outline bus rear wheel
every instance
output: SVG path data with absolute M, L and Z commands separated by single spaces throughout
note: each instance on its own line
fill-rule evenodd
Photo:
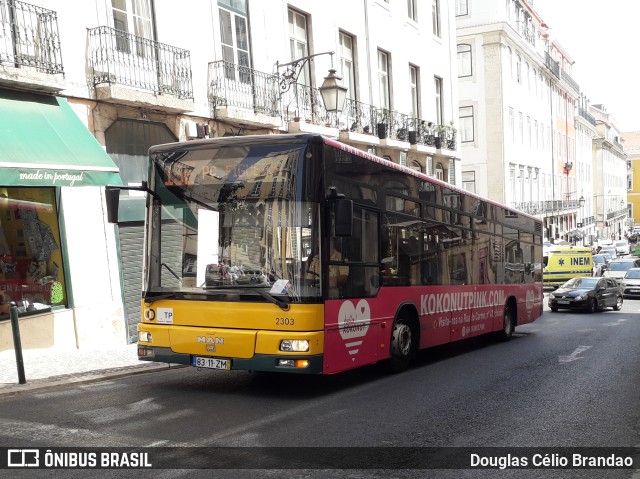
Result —
M 416 337 L 408 319 L 403 317 L 399 317 L 394 324 L 391 336 L 390 349 L 390 356 L 387 362 L 387 370 L 392 373 L 401 372 L 407 368 L 415 352 L 416 346 Z
M 498 332 L 498 339 L 501 341 L 508 341 L 512 337 L 514 330 L 514 316 L 513 311 L 511 307 L 507 306 L 504 311 L 503 329 Z

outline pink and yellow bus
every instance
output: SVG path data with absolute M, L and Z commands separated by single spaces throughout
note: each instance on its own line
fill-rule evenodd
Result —
M 201 368 L 331 374 L 382 361 L 392 372 L 405 369 L 418 350 L 487 334 L 509 340 L 516 326 L 534 321 L 542 313 L 542 226 L 539 220 L 394 163 L 321 136 L 302 134 L 218 138 L 161 145 L 150 148 L 149 181 L 141 188 L 148 192 L 141 322 L 138 326 L 138 355 L 140 360 L 190 365 Z M 117 221 L 119 187 L 107 188 L 110 221 Z

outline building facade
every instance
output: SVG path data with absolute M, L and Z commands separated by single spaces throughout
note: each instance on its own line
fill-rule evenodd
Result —
M 632 231 L 638 226 L 640 226 L 640 132 L 636 131 L 632 132 L 626 132 L 622 134 L 624 150 L 627 156 L 627 193 L 628 213 L 629 217 L 627 221 L 629 230 Z
M 533 2 L 514 0 L 487 0 L 482 2 L 456 1 L 460 134 L 463 163 L 462 174 L 464 187 L 500 202 L 537 216 L 543 220 L 546 239 L 552 242 L 565 241 L 589 245 L 607 233 L 596 222 L 597 199 L 601 197 L 596 180 L 606 165 L 597 162 L 593 144 L 602 134 L 586 99 L 573 75 L 574 61 L 558 40 L 551 36 L 549 28 L 533 7 Z
M 55 100 L 64 108 L 67 104 L 96 140 L 95 162 L 78 165 L 74 174 L 88 178 L 98 168 L 118 175 L 124 185 L 137 185 L 146 179 L 147 151 L 151 145 L 197 138 L 315 131 L 458 185 L 462 182 L 458 143 L 458 87 L 454 59 L 456 30 L 453 3 L 444 0 L 397 2 L 378 0 L 352 2 L 297 0 L 193 0 L 186 9 L 176 3 L 151 0 L 101 0 L 82 2 L 43 0 L 28 3 L 12 0 L 0 4 L 0 88 L 11 101 L 19 101 L 27 116 L 30 105 Z M 27 272 L 36 256 L 34 246 L 17 236 L 29 227 L 15 227 L 16 200 L 50 204 L 46 213 L 57 212 L 47 220 L 56 240 L 35 282 L 54 277 L 64 290 L 55 300 L 38 297 L 40 309 L 27 311 L 30 298 L 6 293 L 3 301 L 18 300 L 22 326 L 27 329 L 25 347 L 59 345 L 88 346 L 107 341 L 135 341 L 140 311 L 144 198 L 131 192 L 121 194 L 120 224 L 115 228 L 105 222 L 103 184 L 116 182 L 106 176 L 82 188 L 79 182 L 38 185 L 47 189 L 47 202 L 40 193 L 7 190 L 3 194 L 14 203 L 0 206 L 5 234 L 2 280 L 16 281 L 16 288 L 32 287 Z M 332 111 L 321 101 L 320 86 L 333 68 L 347 88 L 347 98 L 340 111 Z M 18 154 L 15 162 L 0 163 L 1 172 L 26 176 L 2 187 L 29 188 L 28 175 L 39 175 L 36 159 Z M 11 345 L 7 322 L 0 322 L 0 349 Z M 45 157 L 52 156 L 36 135 L 29 139 Z M 17 91 L 38 95 L 38 99 L 10 99 Z M 61 143 L 71 144 L 78 130 L 63 135 Z M 19 151 L 22 139 L 9 139 Z M 64 151 L 55 166 L 65 165 Z M 33 221 L 44 220 L 43 212 Z

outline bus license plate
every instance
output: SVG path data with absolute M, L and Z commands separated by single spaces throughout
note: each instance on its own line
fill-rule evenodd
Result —
M 227 359 L 222 359 L 206 357 L 202 357 L 194 356 L 192 365 L 195 367 L 214 369 L 224 369 L 229 370 L 231 365 L 231 361 Z

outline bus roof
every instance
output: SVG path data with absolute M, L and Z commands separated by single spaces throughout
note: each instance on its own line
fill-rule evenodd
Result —
M 464 195 L 477 199 L 498 207 L 541 222 L 539 218 L 492 200 L 488 199 L 412 169 L 395 163 L 384 158 L 373 155 L 369 153 L 343 143 L 337 140 L 317 134 L 303 133 L 296 134 L 277 134 L 222 137 L 169 143 L 152 146 L 149 150 L 149 155 L 161 152 L 167 152 L 187 149 L 192 150 L 206 149 L 215 146 L 234 146 L 240 143 L 244 145 L 287 144 L 297 143 L 302 144 L 320 142 L 367 159 L 390 167 L 434 184 L 442 186 Z

